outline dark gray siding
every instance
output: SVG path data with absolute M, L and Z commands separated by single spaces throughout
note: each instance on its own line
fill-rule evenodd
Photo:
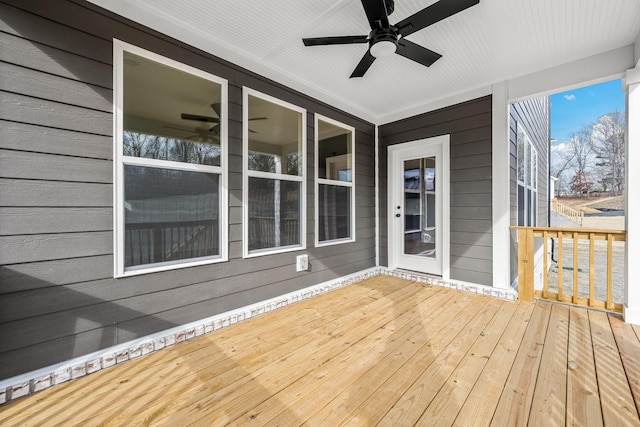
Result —
M 381 126 L 379 130 L 380 146 L 380 257 L 381 265 L 387 265 L 387 146 L 450 133 L 450 272 L 453 279 L 488 285 L 492 284 L 492 226 L 491 113 L 491 97 L 481 98 Z
M 536 148 L 538 155 L 538 170 L 537 225 L 541 227 L 548 227 L 548 169 L 549 141 L 550 137 L 549 130 L 550 113 L 548 97 L 541 97 L 510 104 L 510 127 L 509 131 L 510 151 L 510 225 L 517 225 L 517 148 L 516 125 L 522 126 Z M 510 259 L 511 269 L 511 282 L 517 277 L 517 245 L 515 237 L 515 232 L 511 232 L 511 255 Z
M 374 128 L 371 124 L 221 60 L 82 1 L 7 0 L 0 3 L 0 101 L 0 338 L 0 378 L 5 378 L 181 324 L 206 317 L 367 268 L 375 265 L 374 198 Z M 116 38 L 225 78 L 229 81 L 230 219 L 229 262 L 120 279 L 113 279 L 113 239 L 112 40 Z M 295 273 L 295 252 L 242 260 L 242 124 L 242 89 L 244 85 L 308 109 L 307 242 L 311 271 Z M 313 116 L 315 112 L 356 127 L 357 242 L 314 249 Z

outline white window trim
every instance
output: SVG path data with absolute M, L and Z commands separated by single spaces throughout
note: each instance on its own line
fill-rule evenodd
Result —
M 516 122 L 516 148 L 518 143 L 517 138 L 520 131 L 524 134 L 523 164 L 525 169 L 524 172 L 524 181 L 521 181 L 516 172 L 517 182 L 517 186 L 523 186 L 525 190 L 524 204 L 525 216 L 525 223 L 527 223 L 529 217 L 535 218 L 533 222 L 537 225 L 538 221 L 537 211 L 529 212 L 532 208 L 530 202 L 529 197 L 527 197 L 527 190 L 530 190 L 532 195 L 537 202 L 538 198 L 538 172 L 537 167 L 538 153 L 536 148 L 525 130 L 519 122 Z M 531 155 L 527 157 L 527 145 L 529 146 Z M 517 197 L 517 207 L 520 203 L 519 197 Z M 533 178 L 529 179 L 529 174 L 533 174 Z M 532 226 L 530 223 L 525 226 Z
M 243 258 L 248 258 L 302 250 L 306 250 L 306 212 L 307 208 L 306 201 L 306 195 L 307 191 L 306 184 L 307 147 L 307 114 L 305 109 L 250 88 L 243 86 L 243 194 Z M 249 96 L 254 96 L 300 113 L 302 118 L 301 128 L 302 160 L 302 175 L 293 175 L 255 171 L 250 171 L 248 167 L 249 123 L 249 117 L 248 104 Z M 262 249 L 249 252 L 249 233 L 248 229 L 249 221 L 249 177 L 301 182 L 300 205 L 300 244 L 296 245 Z
M 322 115 L 314 113 L 314 171 L 315 205 L 315 246 L 318 247 L 328 246 L 346 243 L 351 243 L 356 241 L 356 204 L 355 187 L 356 173 L 355 166 L 356 146 L 355 127 L 348 125 Z M 338 127 L 340 127 L 351 132 L 352 136 L 351 141 L 351 182 L 319 178 L 318 170 L 319 148 L 319 136 L 318 129 L 320 120 Z M 327 185 L 342 186 L 351 188 L 351 236 L 347 238 L 323 241 L 319 241 L 319 216 L 320 212 L 319 197 L 319 184 Z
M 114 188 L 113 195 L 114 217 L 114 278 L 124 277 L 228 261 L 228 135 L 227 126 L 228 84 L 227 80 L 119 40 L 113 39 L 113 56 L 114 72 L 113 76 L 114 100 L 114 118 L 113 122 L 114 148 Z M 224 119 L 220 121 L 220 132 L 221 166 L 210 166 L 124 156 L 123 149 L 123 81 L 124 77 L 123 56 L 125 51 L 138 55 L 159 63 L 220 84 L 221 88 L 221 114 Z M 219 202 L 220 208 L 218 215 L 220 222 L 219 255 L 181 260 L 130 267 L 125 270 L 124 261 L 124 234 L 125 230 L 124 215 L 124 164 L 133 165 L 220 174 Z

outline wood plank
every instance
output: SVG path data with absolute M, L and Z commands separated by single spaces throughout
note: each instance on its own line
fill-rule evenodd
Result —
M 51 423 L 74 419 L 76 423 L 83 421 L 85 412 L 88 418 L 98 413 L 108 412 L 119 413 L 120 405 L 127 404 L 119 399 L 111 400 L 112 393 L 131 396 L 132 401 L 137 402 L 136 391 L 144 389 L 144 394 L 153 395 L 164 392 L 176 392 L 181 388 L 196 387 L 209 377 L 213 378 L 218 374 L 225 373 L 237 364 L 266 365 L 270 359 L 279 359 L 292 349 L 336 329 L 342 314 L 358 312 L 361 316 L 389 307 L 389 299 L 405 298 L 416 293 L 417 288 L 405 285 L 408 281 L 383 277 L 377 277 L 364 284 L 356 284 L 316 298 L 307 300 L 233 326 L 138 360 L 134 363 L 127 363 L 97 374 L 89 380 L 84 379 L 61 388 L 47 390 L 40 394 L 42 404 L 50 408 L 65 408 L 53 416 L 24 404 L 26 400 L 14 402 L 4 414 L 13 415 L 19 413 L 35 424 L 46 419 Z M 95 414 L 86 408 L 73 403 L 87 396 L 92 396 Z M 176 375 L 175 381 L 165 384 L 161 379 Z M 114 375 L 119 381 L 113 381 Z
M 486 325 L 493 317 L 497 309 L 501 306 L 502 302 L 493 300 L 488 302 L 476 316 L 465 326 L 461 330 L 452 343 L 440 352 L 432 363 L 417 377 L 415 382 L 405 391 L 400 398 L 381 420 L 379 425 L 414 425 L 422 415 L 427 405 L 436 395 L 454 370 L 457 365 L 463 358 L 469 346 L 475 341 Z
M 225 419 L 219 408 L 234 404 L 238 400 L 257 399 L 257 403 L 295 381 L 315 368 L 324 364 L 330 359 L 371 334 L 379 330 L 384 331 L 381 327 L 395 320 L 396 313 L 403 313 L 416 304 L 415 297 L 427 298 L 435 293 L 433 289 L 420 288 L 428 292 L 421 292 L 415 285 L 407 284 L 408 291 L 403 294 L 395 293 L 386 298 L 379 299 L 368 305 L 368 310 L 358 310 L 337 318 L 320 328 L 314 328 L 307 334 L 299 339 L 293 340 L 280 347 L 277 353 L 259 355 L 258 358 L 248 363 L 239 364 L 233 360 L 234 366 L 225 369 L 209 379 L 205 376 L 198 381 L 201 385 L 195 390 L 172 397 L 173 405 L 178 409 L 174 414 L 166 412 L 166 401 L 153 399 L 153 396 L 145 396 L 138 401 L 126 403 L 126 408 L 109 408 L 109 413 L 118 415 L 118 419 L 124 420 L 133 416 L 152 417 L 156 422 L 173 424 L 172 420 L 179 419 L 181 424 L 188 424 L 208 416 L 211 422 Z M 264 395 L 264 389 L 259 384 L 268 384 L 268 393 Z M 346 342 L 339 338 L 348 332 L 349 340 Z M 278 367 L 284 361 L 285 375 Z M 250 400 L 249 407 L 254 403 Z
M 532 425 L 558 426 L 565 425 L 566 389 L 567 353 L 569 322 L 569 306 L 556 304 L 552 306 L 548 329 L 543 350 L 528 423 Z
M 566 420 L 566 425 L 595 426 L 603 425 L 602 413 L 600 405 L 600 398 L 596 375 L 591 334 L 589 323 L 588 310 L 571 306 L 570 312 L 568 352 Z
M 596 370 L 601 399 L 602 412 L 605 425 L 610 426 L 639 426 L 640 422 L 635 404 L 616 344 L 607 314 L 603 312 L 589 311 L 589 315 L 594 351 Z
M 501 426 L 508 427 L 517 425 L 524 426 L 528 421 L 542 355 L 543 345 L 546 337 L 552 305 L 550 303 L 538 301 L 535 306 L 532 316 L 517 354 L 512 368 L 492 419 L 491 426 Z
M 531 303 L 519 302 L 513 316 L 505 328 L 495 349 L 491 354 L 484 369 L 469 394 L 455 420 L 454 425 L 459 427 L 476 426 L 488 426 L 491 421 L 510 371 L 516 357 L 520 344 L 527 329 L 535 305 Z
M 424 343 L 425 329 L 421 313 L 429 313 L 424 322 L 432 321 L 439 325 L 451 318 L 471 301 L 471 297 L 456 299 L 459 306 L 452 307 L 451 312 L 438 318 L 444 311 L 443 302 L 452 297 L 447 291 L 443 291 L 421 303 L 411 312 L 400 314 L 399 318 L 364 340 L 355 344 L 348 352 L 343 352 L 307 375 L 232 421 L 236 424 L 252 423 L 256 424 L 289 425 L 296 421 L 313 425 L 318 422 L 328 425 L 337 425 L 342 418 L 350 413 L 349 406 L 354 402 L 349 398 L 363 399 L 368 396 L 368 390 L 377 388 L 375 384 L 387 378 L 389 374 L 421 348 Z M 283 411 L 273 403 L 278 401 L 287 402 L 287 409 Z M 327 371 L 335 372 L 336 376 L 326 376 Z M 408 319 L 404 325 L 399 322 L 402 318 Z M 333 392 L 342 389 L 342 394 Z
M 330 393 L 333 386 L 331 378 L 327 378 L 325 389 L 316 389 L 312 384 L 304 393 L 304 399 L 294 402 L 296 416 L 310 425 L 318 424 L 337 425 L 366 419 L 369 425 L 376 424 L 399 397 L 399 392 L 411 384 L 411 380 L 437 356 L 433 348 L 442 348 L 454 338 L 446 330 L 456 330 L 469 321 L 481 306 L 477 297 L 452 295 L 450 291 L 445 291 L 443 297 L 451 299 L 452 305 L 447 304 L 435 310 L 419 310 L 414 322 L 418 327 L 417 332 L 407 340 L 402 348 L 387 348 L 374 363 L 357 373 L 357 378 L 353 383 L 341 385 L 339 393 Z M 286 423 L 292 420 L 282 411 L 277 418 L 269 421 Z M 348 375 L 352 367 L 345 365 L 343 374 Z M 324 396 L 318 403 L 318 391 Z
M 634 326 L 624 322 L 619 316 L 609 315 L 608 317 L 624 369 L 636 406 L 636 410 L 640 411 L 640 358 L 637 356 L 640 355 L 640 343 L 637 335 Z
M 417 425 L 452 425 L 488 361 L 505 329 L 505 325 L 509 323 L 517 307 L 517 304 L 504 303 L 498 310 L 495 315 L 487 324 L 468 351 L 436 395 L 418 421 Z
M 317 420 L 320 425 L 384 425 L 387 409 L 413 393 L 415 412 L 419 418 L 426 408 L 439 409 L 435 415 L 445 415 L 437 424 L 429 414 L 428 425 L 450 425 L 455 417 L 457 425 L 487 425 L 490 419 L 495 425 L 535 425 L 528 413 L 532 398 L 525 397 L 530 390 L 549 388 L 535 385 L 542 382 L 541 353 L 549 354 L 559 335 L 551 332 L 560 317 L 549 315 L 557 306 L 545 302 L 513 304 L 382 276 L 372 279 L 278 310 L 77 380 L 0 407 L 3 424 L 24 426 L 49 424 L 116 425 L 187 425 L 190 421 L 208 425 L 229 421 L 231 425 L 275 425 L 279 419 L 290 421 L 287 425 L 313 424 Z M 639 342 L 633 326 L 622 323 L 619 317 L 574 308 L 560 307 L 570 311 L 566 358 L 578 364 L 572 372 L 570 363 L 560 373 L 567 376 L 569 402 L 577 424 L 588 425 L 592 415 L 578 415 L 586 403 L 578 400 L 586 381 L 580 369 L 588 364 L 589 328 L 594 332 L 592 345 L 595 350 L 599 391 L 609 391 L 611 401 L 620 398 L 618 384 L 627 384 L 625 351 L 629 356 L 628 362 L 636 364 Z M 610 341 L 600 351 L 594 318 L 587 323 L 586 313 L 603 315 Z M 628 418 L 611 410 L 612 425 L 639 425 L 638 413 Z M 513 405 L 504 401 L 523 400 L 512 419 L 505 419 Z M 621 369 L 610 370 L 611 355 L 619 357 Z M 416 415 L 398 420 L 401 425 L 410 424 Z M 505 307 L 515 311 L 510 321 L 506 321 Z M 92 330 L 86 339 L 97 338 Z M 622 355 L 617 356 L 616 339 Z

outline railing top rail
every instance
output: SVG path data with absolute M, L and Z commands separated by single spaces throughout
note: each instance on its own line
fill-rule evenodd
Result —
M 615 234 L 626 234 L 626 230 L 597 229 L 592 228 L 574 227 L 536 227 L 514 226 L 508 227 L 512 230 L 526 229 L 543 232 L 543 231 L 556 232 L 565 232 L 570 233 L 574 232 L 581 233 Z

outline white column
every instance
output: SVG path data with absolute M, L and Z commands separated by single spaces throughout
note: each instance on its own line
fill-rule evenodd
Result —
M 640 161 L 640 65 L 635 68 L 627 71 L 624 83 L 627 94 L 627 124 L 625 148 L 626 158 L 625 208 L 627 236 L 625 270 L 626 276 L 624 312 L 624 318 L 626 322 L 640 325 L 640 198 L 640 169 L 638 165 Z
M 510 285 L 510 255 L 509 251 L 510 241 L 509 227 L 510 223 L 509 209 L 510 201 L 509 152 L 509 108 L 507 82 L 502 82 L 493 85 L 492 90 L 492 212 L 493 236 L 492 241 L 493 273 L 493 284 L 495 288 L 507 289 Z

